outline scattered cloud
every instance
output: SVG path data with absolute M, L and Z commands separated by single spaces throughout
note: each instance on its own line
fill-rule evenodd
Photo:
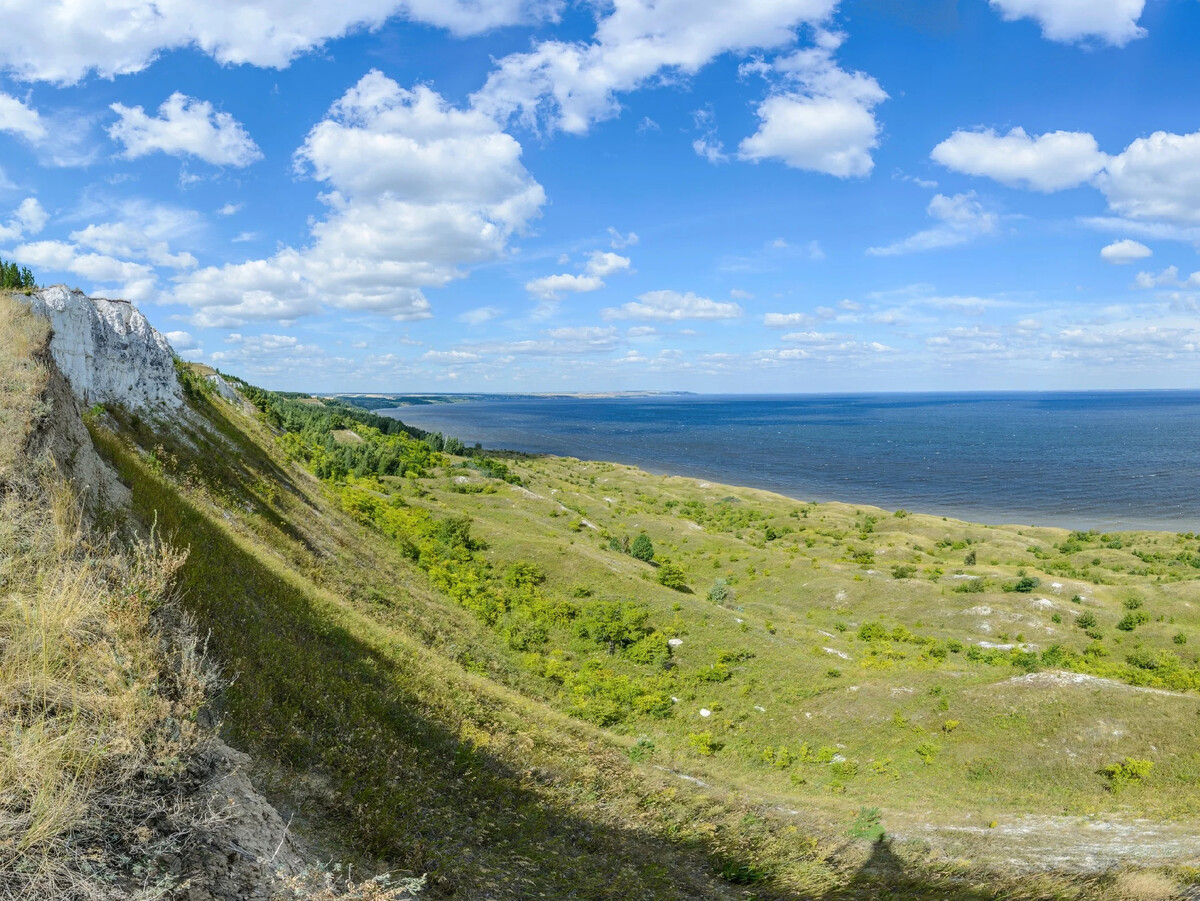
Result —
M 546 193 L 521 164 L 521 145 L 482 112 L 454 108 L 429 87 L 405 88 L 374 70 L 349 89 L 311 131 L 295 156 L 296 171 L 324 183 L 327 214 L 310 225 L 310 242 L 301 249 L 285 247 L 269 258 L 202 269 L 178 280 L 174 299 L 196 309 L 200 321 L 235 323 L 251 319 L 291 319 L 319 311 L 323 305 L 382 314 L 398 320 L 424 319 L 432 314 L 423 289 L 442 286 L 465 275 L 464 267 L 507 257 L 509 239 L 540 214 Z
M 47 129 L 39 113 L 22 101 L 0 91 L 0 131 L 16 135 L 32 143 L 38 143 L 47 137 Z
M 166 332 L 165 336 L 172 348 L 176 351 L 195 350 L 198 346 L 198 342 L 189 332 L 176 330 Z
M 17 245 L 13 254 L 19 262 L 39 269 L 71 273 L 103 286 L 118 286 L 116 292 L 100 287 L 90 292 L 97 296 L 120 297 L 137 302 L 152 298 L 155 284 L 154 270 L 149 265 L 115 258 L 105 254 L 82 252 L 77 245 L 61 241 L 48 240 Z
M 1142 243 L 1129 239 L 1122 239 L 1109 244 L 1101 249 L 1100 257 L 1107 262 L 1120 265 L 1127 264 L 1146 258 L 1152 255 L 1151 249 Z
M 815 323 L 815 318 L 808 314 L 799 312 L 791 313 L 768 313 L 764 315 L 763 324 L 770 328 L 787 328 L 804 327 Z
M 842 178 L 867 176 L 875 166 L 871 153 L 878 145 L 879 126 L 872 110 L 888 96 L 875 79 L 861 72 L 847 72 L 834 63 L 833 56 L 843 36 L 819 31 L 817 47 L 798 51 L 774 63 L 769 69 L 778 81 L 777 91 L 760 103 L 756 111 L 760 121 L 758 130 L 739 144 L 738 159 L 755 162 L 771 159 L 779 160 L 789 167 L 826 173 Z
M 694 140 L 692 144 L 693 149 L 696 154 L 711 164 L 715 165 L 729 161 L 728 154 L 724 152 L 724 147 L 717 135 L 715 120 L 715 115 L 711 107 L 704 107 L 693 112 L 693 122 L 702 135 Z
M 560 299 L 564 293 L 585 293 L 594 291 L 604 287 L 603 279 L 590 275 L 557 274 L 538 278 L 525 283 L 525 289 L 532 295 L 544 301 L 552 301 Z
M 590 254 L 585 268 L 589 275 L 602 278 L 618 272 L 629 272 L 631 267 L 631 259 L 611 252 L 595 251 Z
M 992 6 L 1008 21 L 1026 18 L 1036 20 L 1046 39 L 1066 43 L 1090 41 L 1122 47 L 1134 39 L 1143 37 L 1146 33 L 1137 23 L 1143 11 L 1145 0 L 1044 0 L 990 0 Z
M 608 227 L 607 232 L 610 237 L 610 246 L 615 250 L 621 249 L 638 244 L 639 240 L 639 236 L 631 230 L 628 234 L 622 235 L 615 227 Z
M 657 290 L 638 295 L 637 302 L 629 302 L 618 308 L 607 308 L 601 312 L 606 319 L 632 319 L 656 321 L 676 321 L 692 319 L 713 320 L 739 318 L 743 313 L 742 307 L 732 302 L 720 302 L 698 296 L 691 292 L 682 294 L 672 290 Z
M 936 194 L 927 207 L 927 214 L 939 223 L 902 240 L 886 246 L 869 248 L 866 253 L 877 256 L 891 256 L 951 247 L 966 243 L 980 236 L 994 232 L 998 221 L 998 214 L 985 210 L 973 191 L 952 196 Z
M 242 203 L 234 203 L 230 202 L 225 204 L 216 211 L 217 215 L 224 216 L 230 216 L 234 215 L 242 210 L 244 206 Z
M 729 15 L 728 5 L 718 0 L 658 3 L 647 0 L 616 0 L 600 8 L 594 38 L 589 42 L 541 41 L 529 52 L 511 54 L 499 60 L 484 86 L 471 98 L 474 106 L 503 120 L 515 115 L 532 128 L 541 124 L 574 134 L 585 134 L 594 123 L 615 117 L 621 111 L 617 94 L 634 90 L 666 76 L 691 76 L 723 53 L 777 48 L 794 43 L 798 25 L 819 25 L 834 11 L 838 0 L 767 0 L 743 6 L 735 17 Z
M 1162 287 L 1185 288 L 1200 288 L 1200 271 L 1194 272 L 1185 278 L 1181 278 L 1178 268 L 1172 264 L 1157 274 L 1145 271 L 1139 272 L 1135 278 L 1135 287 L 1142 289 L 1150 289 Z
M 107 129 L 109 136 L 124 146 L 123 155 L 126 159 L 136 159 L 158 151 L 176 156 L 194 156 L 216 166 L 245 167 L 263 157 L 262 153 L 241 124 L 228 113 L 216 111 L 210 103 L 176 92 L 160 105 L 157 116 L 148 116 L 140 106 L 130 108 L 115 102 L 110 107 L 120 119 Z
M 1161 220 L 1192 225 L 1200 223 L 1200 131 L 1184 135 L 1159 131 L 1134 141 L 1120 154 L 1111 160 L 1103 173 L 1098 176 L 1098 185 L 1105 195 L 1111 209 L 1119 215 L 1142 220 Z
M 285 4 L 269 0 L 217 0 L 207 3 L 163 2 L 159 0 L 123 0 L 119 3 L 80 3 L 75 0 L 9 0 L 5 6 L 5 39 L 0 45 L 0 64 L 22 80 L 74 84 L 90 73 L 106 78 L 142 71 L 164 51 L 193 47 L 227 66 L 247 64 L 282 69 L 298 56 L 358 28 L 377 28 L 394 15 L 463 35 L 478 34 L 497 27 L 557 18 L 562 0 L 341 0 L 337 4 L 319 0 L 294 0 Z
M 22 201 L 20 205 L 12 212 L 7 224 L 0 226 L 0 241 L 17 241 L 27 236 L 36 235 L 42 231 L 48 220 L 48 214 L 35 197 L 29 197 Z
M 191 269 L 197 265 L 197 259 L 187 251 L 172 252 L 170 244 L 193 239 L 203 228 L 201 217 L 193 211 L 173 206 L 138 200 L 128 200 L 106 211 L 112 217 L 109 221 L 91 224 L 70 233 L 70 240 L 86 248 L 111 256 L 141 261 L 157 266 L 180 270 Z
M 525 290 L 545 303 L 559 300 L 564 293 L 586 293 L 601 289 L 605 286 L 604 278 L 614 273 L 630 271 L 631 263 L 630 258 L 606 251 L 592 251 L 584 267 L 585 275 L 561 274 L 547 276 L 535 279 L 525 283 Z M 550 312 L 551 307 L 539 307 L 539 316 Z
M 959 130 L 935 147 L 931 154 L 932 159 L 952 170 L 976 176 L 986 176 L 1005 184 L 1046 192 L 1056 191 L 1081 185 L 1099 173 L 1109 161 L 1109 157 L 1100 151 L 1094 137 L 1087 133 L 1058 131 L 1031 137 L 1022 128 L 1016 127 L 1003 136 L 990 129 L 975 131 Z
M 501 315 L 502 311 L 498 308 L 490 306 L 485 306 L 476 308 L 463 312 L 456 317 L 457 321 L 473 326 L 481 325 L 490 321 Z
M 1177 134 L 1160 131 L 1133 141 L 1120 153 L 1112 157 L 1100 151 L 1092 134 L 1077 132 L 1055 132 L 1033 137 L 1016 127 L 1003 137 L 992 130 L 958 131 L 933 149 L 932 157 L 949 168 L 972 175 L 989 177 L 1006 184 L 1048 192 L 1091 183 L 1105 195 L 1109 206 L 1119 219 L 1187 226 L 1200 225 L 1200 132 Z

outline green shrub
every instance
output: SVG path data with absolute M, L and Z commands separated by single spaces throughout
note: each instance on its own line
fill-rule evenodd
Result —
M 598 601 L 583 607 L 574 623 L 576 636 L 591 639 L 599 643 L 608 645 L 610 654 L 619 648 L 623 649 L 637 642 L 651 631 L 648 624 L 649 612 L 645 607 L 631 602 L 620 602 Z
M 688 587 L 686 583 L 686 577 L 682 568 L 669 560 L 665 560 L 658 566 L 657 580 L 661 585 L 677 591 L 686 591 Z
M 723 603 L 729 596 L 730 592 L 727 582 L 721 578 L 717 578 L 707 593 L 708 600 L 718 604 Z
M 863 624 L 860 628 L 858 634 L 858 639 L 865 642 L 886 641 L 891 637 L 889 633 L 883 625 L 875 621 L 871 621 Z
M 881 812 L 879 808 L 873 808 L 861 807 L 854 822 L 847 833 L 850 837 L 875 843 L 882 841 L 885 835 L 885 831 L 881 823 Z
M 1122 761 L 1116 762 L 1101 769 L 1099 773 L 1108 780 L 1108 789 L 1116 794 L 1133 783 L 1144 781 L 1149 775 L 1154 765 L 1152 761 L 1127 757 Z
M 781 746 L 777 748 L 768 747 L 760 753 L 760 760 L 765 763 L 778 769 L 789 769 L 796 761 L 796 756 L 790 749 L 785 746 Z
M 710 665 L 707 669 L 700 670 L 696 675 L 697 679 L 704 682 L 714 682 L 718 683 L 727 681 L 733 676 L 732 672 L 725 663 L 718 662 Z
M 834 778 L 841 782 L 846 782 L 851 780 L 858 774 L 858 765 L 856 761 L 849 759 L 830 762 L 830 770 Z
M 687 736 L 687 743 L 696 753 L 702 756 L 712 756 L 724 746 L 713 738 L 713 734 L 708 731 L 690 733 Z
M 644 531 L 638 534 L 629 547 L 629 553 L 635 558 L 648 563 L 652 561 L 654 557 L 654 549 L 651 540 Z
M 664 666 L 670 658 L 670 648 L 664 635 L 658 632 L 647 635 L 626 647 L 623 653 L 625 657 L 635 663 L 646 665 Z
M 915 752 L 925 765 L 931 765 L 936 757 L 940 750 L 939 746 L 930 742 L 924 742 L 916 747 Z
M 1040 579 L 1026 575 L 1022 575 L 1016 582 L 1004 584 L 1003 589 L 1007 592 L 1030 593 L 1040 585 Z
M 909 579 L 915 576 L 918 570 L 916 566 L 905 564 L 896 564 L 891 570 L 892 576 L 896 579 Z
M 648 738 L 641 737 L 634 745 L 627 749 L 627 755 L 632 762 L 639 763 L 644 762 L 652 758 L 656 748 L 654 742 Z
M 1149 622 L 1150 617 L 1143 610 L 1136 610 L 1128 613 L 1118 622 L 1116 627 L 1122 631 L 1131 632 L 1139 626 Z
M 954 591 L 960 593 L 981 593 L 985 591 L 986 587 L 986 583 L 984 579 L 980 578 L 972 578 L 963 580 L 953 588 Z
M 523 561 L 518 561 L 513 563 L 506 569 L 504 581 L 509 587 L 518 588 L 533 588 L 545 582 L 547 577 L 545 571 L 536 564 Z
M 1097 623 L 1096 618 L 1092 612 L 1086 611 L 1078 616 L 1075 623 L 1077 627 L 1085 630 L 1094 628 Z

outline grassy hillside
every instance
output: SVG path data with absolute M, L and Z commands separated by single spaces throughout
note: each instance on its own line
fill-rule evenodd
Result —
M 0 898 L 155 899 L 173 880 L 159 864 L 163 855 L 178 854 L 182 841 L 201 816 L 176 790 L 202 734 L 195 715 L 204 703 L 208 676 L 185 629 L 163 622 L 170 608 L 170 582 L 183 557 L 153 539 L 122 547 L 88 533 L 79 497 L 66 479 L 66 462 L 36 451 L 45 443 L 34 439 L 73 413 L 61 408 L 46 350 L 49 326 L 3 296 L 0 305 Z
M 432 896 L 593 898 L 854 897 L 891 890 L 898 897 L 1103 897 L 1133 891 L 1130 875 L 1021 877 L 1015 871 L 1079 867 L 1093 823 L 1116 829 L 1139 817 L 1154 820 L 1101 853 L 1149 863 L 1158 847 L 1195 860 L 1198 704 L 1196 589 L 1200 548 L 1197 536 L 1072 534 L 1048 529 L 995 528 L 873 509 L 797 503 L 777 496 L 570 459 L 449 455 L 441 438 L 398 428 L 366 411 L 245 390 L 258 407 L 230 406 L 187 377 L 194 414 L 167 429 L 114 410 L 92 424 L 95 439 L 133 488 L 136 513 L 191 550 L 181 574 L 186 598 L 233 680 L 223 700 L 228 734 L 258 757 L 276 800 L 318 839 L 358 855 L 363 865 L 428 874 Z M 1162 897 L 1191 870 L 1138 874 L 1141 897 Z M 1065 852 L 1058 862 L 1037 849 L 1049 834 Z

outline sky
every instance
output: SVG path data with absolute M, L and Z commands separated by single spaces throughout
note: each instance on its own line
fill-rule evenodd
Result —
M 716 393 L 1196 388 L 1200 382 L 1200 2 L 1191 0 L 512 0 L 0 0 L 0 257 L 30 266 L 40 281 L 134 302 L 182 355 L 269 388 L 323 392 L 495 392 L 682 390 Z

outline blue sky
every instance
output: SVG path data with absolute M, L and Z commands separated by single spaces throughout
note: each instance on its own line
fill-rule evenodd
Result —
M 41 280 L 135 301 L 180 353 L 272 388 L 323 391 L 539 391 L 651 389 L 715 392 L 1196 387 L 1200 373 L 1200 52 L 1200 2 L 1188 0 L 743 0 L 621 0 L 593 3 L 558 0 L 211 0 L 5 0 L 6 35 L 0 46 L 0 256 L 31 266 Z

